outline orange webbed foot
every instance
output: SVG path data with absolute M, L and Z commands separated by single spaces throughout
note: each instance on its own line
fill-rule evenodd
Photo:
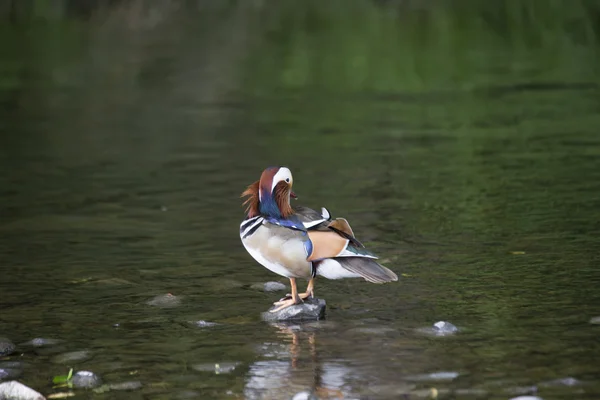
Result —
M 280 306 L 272 310 L 269 311 L 273 313 L 274 313 L 291 306 L 298 304 L 299 304 L 303 301 L 299 298 L 295 299 L 291 298 L 289 299 L 283 299 L 279 301 L 274 303 L 274 305 L 278 306 Z

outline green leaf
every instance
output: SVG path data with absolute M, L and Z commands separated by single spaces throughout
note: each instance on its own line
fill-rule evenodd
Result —
M 71 380 L 73 373 L 73 368 L 72 368 L 68 371 L 70 372 L 66 375 L 55 376 L 52 381 L 54 384 L 67 383 Z
M 59 376 L 55 376 L 52 381 L 54 384 L 65 383 L 69 380 L 69 376 L 67 375 L 63 375 Z

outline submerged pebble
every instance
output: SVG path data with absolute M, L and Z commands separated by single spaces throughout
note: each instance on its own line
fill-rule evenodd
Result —
M 459 372 L 449 371 L 441 371 L 437 372 L 425 374 L 414 375 L 404 378 L 411 381 L 430 381 L 449 380 L 453 380 L 459 376 Z
M 231 373 L 241 362 L 225 362 L 223 363 L 219 363 L 211 364 L 213 363 L 197 364 L 192 366 L 193 369 L 200 372 L 213 372 L 216 374 Z
M 384 335 L 391 332 L 395 332 L 396 330 L 390 327 L 382 326 L 380 327 L 361 327 L 353 328 L 347 331 L 349 333 L 357 333 L 367 335 Z
M 217 323 L 213 322 L 206 321 L 202 320 L 197 320 L 199 321 L 190 321 L 189 323 L 194 326 L 196 327 L 203 328 L 212 327 L 218 325 Z
M 417 329 L 418 332 L 430 335 L 439 336 L 447 336 L 452 335 L 458 332 L 458 328 L 451 323 L 444 321 L 439 321 L 435 323 L 430 327 L 426 327 Z
M 565 377 L 567 378 L 562 378 L 544 382 L 540 383 L 539 386 L 551 387 L 554 386 L 576 386 L 582 384 L 580 383 L 582 382 L 575 378 L 571 377 Z
M 600 324 L 600 316 L 595 317 L 591 318 L 589 322 L 593 324 Z
M 2 337 L 0 337 L 0 357 L 6 356 L 11 354 L 16 350 L 16 346 L 9 339 Z
M 72 377 L 71 381 L 74 387 L 79 388 L 91 389 L 99 386 L 103 383 L 100 377 L 94 373 L 90 371 L 77 371 Z
M 35 338 L 31 340 L 22 344 L 23 346 L 42 347 L 56 345 L 64 342 L 64 341 L 56 339 L 40 338 Z
M 167 294 L 155 296 L 155 297 L 146 301 L 147 305 L 159 307 L 173 307 L 177 306 L 181 304 L 181 296 L 176 296 L 168 292 Z
M 88 360 L 92 358 L 91 353 L 85 349 L 81 351 L 76 351 L 60 354 L 52 358 L 51 362 L 58 364 L 66 364 L 83 362 Z
M 139 381 L 128 381 L 124 382 L 112 384 L 109 384 L 108 386 L 110 390 L 122 391 L 135 390 L 141 389 L 143 386 L 141 382 Z
M 284 291 L 286 290 L 286 286 L 282 283 L 274 281 L 268 281 L 270 282 L 261 283 L 257 283 L 252 285 L 251 288 L 267 292 Z
M 509 400 L 544 400 L 540 397 L 536 396 L 520 396 L 512 398 Z
M 454 325 L 451 323 L 444 321 L 439 321 L 433 324 L 433 328 L 437 333 L 442 334 L 452 334 L 457 332 L 458 328 Z

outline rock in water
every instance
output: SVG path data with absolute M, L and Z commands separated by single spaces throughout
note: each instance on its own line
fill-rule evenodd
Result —
M 90 352 L 86 350 L 76 351 L 60 354 L 52 358 L 50 361 L 57 364 L 71 364 L 83 362 L 88 360 L 92 358 L 92 356 Z
M 135 390 L 139 389 L 143 387 L 143 384 L 139 381 L 128 381 L 124 382 L 118 383 L 108 385 L 111 391 L 112 390 L 117 390 L 122 391 Z
M 434 332 L 438 335 L 446 335 L 453 334 L 457 332 L 458 332 L 458 328 L 454 325 L 451 323 L 444 321 L 439 321 L 434 324 L 433 323 L 433 328 Z
M 17 381 L 8 381 L 10 382 L 0 383 L 0 399 L 13 400 L 46 400 L 44 396 L 32 389 L 22 384 Z
M 271 281 L 264 283 L 263 288 L 265 292 L 283 291 L 286 290 L 286 286 L 283 284 L 279 282 L 274 281 Z
M 582 382 L 575 378 L 571 377 L 567 377 L 565 378 L 557 379 L 540 383 L 539 386 L 545 387 L 562 386 L 576 386 L 581 384 Z
M 268 282 L 262 283 L 258 283 L 251 285 L 252 290 L 253 289 L 258 290 L 266 292 L 285 291 L 286 290 L 286 286 L 282 283 L 274 281 L 270 281 Z
M 15 351 L 16 347 L 11 341 L 6 338 L 2 337 L 0 337 L 0 357 L 12 354 Z
M 276 312 L 270 312 L 278 307 L 274 305 L 270 310 L 261 314 L 263 320 L 268 322 L 287 321 L 311 321 L 323 319 L 325 316 L 326 304 L 325 300 L 312 298 L 306 300 L 302 303 L 288 307 Z
M 435 323 L 430 327 L 418 328 L 417 331 L 424 334 L 438 336 L 447 336 L 455 334 L 459 330 L 456 326 L 451 323 L 444 321 L 439 321 Z
M 205 328 L 217 326 L 218 324 L 214 322 L 212 322 L 201 320 L 197 320 L 199 321 L 189 321 L 188 323 L 193 326 L 196 327 L 201 328 Z
M 166 293 L 168 294 L 155 296 L 155 297 L 146 301 L 147 305 L 165 308 L 170 307 L 175 307 L 180 305 L 182 297 L 180 296 L 176 296 L 170 293 Z
M 74 387 L 88 389 L 97 387 L 101 385 L 102 381 L 100 377 L 94 373 L 89 371 L 79 371 L 73 375 L 72 379 L 72 383 Z
M 42 347 L 56 345 L 64 342 L 61 340 L 54 339 L 40 338 L 35 338 L 21 345 L 24 345 L 22 346 Z

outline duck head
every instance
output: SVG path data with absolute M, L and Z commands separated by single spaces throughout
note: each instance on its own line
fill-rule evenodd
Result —
M 291 172 L 287 167 L 279 167 L 270 167 L 264 170 L 260 179 L 252 184 L 242 193 L 242 197 L 247 197 L 244 203 L 249 218 L 259 215 L 268 216 L 278 218 L 286 218 L 294 213 L 290 203 L 290 198 L 298 198 L 292 190 L 293 180 Z

